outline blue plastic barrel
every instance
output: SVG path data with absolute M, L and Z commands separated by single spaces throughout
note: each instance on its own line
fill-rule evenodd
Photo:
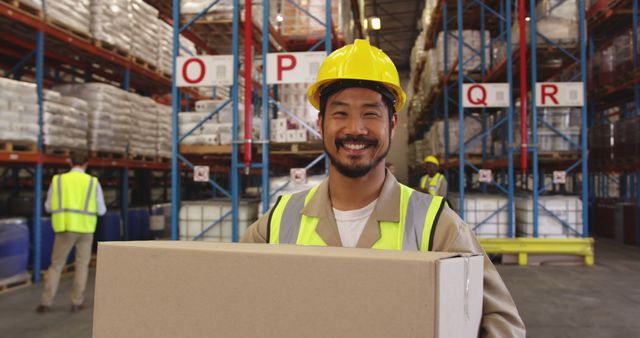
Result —
M 48 269 L 51 264 L 51 259 L 53 247 L 55 236 L 55 234 L 52 228 L 51 219 L 46 217 L 42 217 L 40 226 L 41 230 L 41 269 L 43 270 Z M 31 238 L 31 247 L 33 250 L 33 241 L 34 225 L 33 218 L 29 222 L 29 227 L 32 235 Z M 75 248 L 73 248 L 67 260 L 67 264 L 74 262 L 75 256 Z M 30 258 L 30 265 L 33 269 L 33 259 L 34 255 L 33 254 L 29 256 Z
M 147 207 L 138 207 L 136 208 L 130 208 L 129 211 L 128 230 L 129 240 L 152 240 L 149 227 L 150 218 L 149 220 L 149 211 Z
M 159 239 L 162 238 L 171 238 L 171 207 L 172 207 L 171 203 L 164 203 L 160 204 L 156 204 L 151 206 L 151 216 L 163 216 L 164 220 L 164 229 L 162 230 L 152 231 L 152 236 Z
M 103 216 L 99 216 L 95 236 L 98 241 L 117 241 L 121 240 L 121 218 L 120 211 L 109 211 Z
M 0 220 L 0 280 L 12 277 L 26 272 L 29 256 L 29 230 L 27 226 L 27 220 L 23 218 L 13 218 Z

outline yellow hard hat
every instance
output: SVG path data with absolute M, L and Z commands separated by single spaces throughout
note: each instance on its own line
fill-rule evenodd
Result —
M 395 100 L 394 105 L 396 112 L 400 111 L 404 105 L 406 100 L 406 95 L 400 85 L 398 72 L 391 59 L 381 50 L 370 45 L 368 40 L 356 39 L 353 44 L 347 45 L 335 51 L 328 56 L 322 64 L 319 70 L 316 82 L 308 88 L 308 97 L 309 101 L 316 109 L 320 109 L 320 93 L 322 88 L 326 85 L 337 80 L 344 80 L 348 79 L 359 80 L 364 80 L 382 83 L 395 94 Z
M 429 155 L 425 157 L 423 161 L 425 163 L 432 163 L 436 165 L 437 166 L 439 166 L 439 161 L 436 156 L 431 155 Z

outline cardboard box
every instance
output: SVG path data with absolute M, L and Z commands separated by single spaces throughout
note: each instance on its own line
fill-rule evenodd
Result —
M 285 130 L 284 132 L 280 132 L 276 133 L 272 132 L 270 136 L 270 140 L 273 142 L 279 143 L 283 143 L 288 142 L 287 135 L 287 131 Z
M 99 242 L 93 326 L 94 337 L 373 337 L 477 337 L 482 313 L 483 281 L 483 256 L 461 256 L 454 253 L 431 253 L 280 245 L 153 241 L 138 242 Z

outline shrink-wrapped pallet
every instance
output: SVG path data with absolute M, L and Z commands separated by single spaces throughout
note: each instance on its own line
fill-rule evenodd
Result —
M 38 98 L 35 84 L 3 78 L 0 78 L 0 141 L 11 141 L 36 142 L 38 138 Z
M 100 41 L 116 47 L 126 53 L 130 52 L 132 44 L 133 24 L 130 14 L 130 4 L 129 0 L 91 0 L 91 32 L 94 38 Z
M 55 0 L 55 1 L 46 1 L 46 14 L 48 19 L 59 25 L 65 26 L 73 31 L 79 32 L 87 35 L 91 35 L 91 27 L 90 0 Z

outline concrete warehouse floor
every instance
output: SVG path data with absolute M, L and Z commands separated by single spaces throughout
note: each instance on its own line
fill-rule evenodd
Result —
M 525 267 L 498 265 L 499 270 L 510 290 L 528 328 L 528 337 L 552 338 L 589 337 L 625 338 L 640 337 L 640 249 L 622 245 L 612 241 L 598 239 L 596 243 L 596 265 L 592 267 L 543 266 L 539 267 Z M 62 278 L 59 291 L 51 313 L 41 315 L 34 312 L 39 300 L 42 284 L 16 290 L 0 295 L 0 336 L 25 338 L 34 337 L 60 338 L 75 337 L 91 337 L 92 321 L 92 308 L 73 314 L 69 312 L 70 302 L 71 274 Z M 93 304 L 95 272 L 92 268 L 87 293 L 87 304 Z

